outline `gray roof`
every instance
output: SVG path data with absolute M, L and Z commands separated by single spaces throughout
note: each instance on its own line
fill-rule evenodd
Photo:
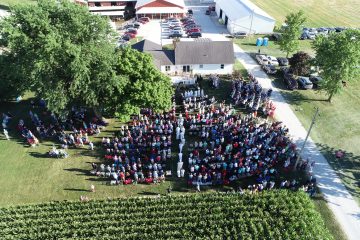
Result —
M 231 41 L 181 41 L 176 43 L 175 52 L 175 65 L 196 64 L 234 64 L 234 52 L 233 45 Z
M 145 52 L 151 54 L 154 60 L 154 64 L 158 67 L 166 65 L 208 64 L 234 64 L 234 51 L 232 42 L 228 41 L 212 41 L 208 39 L 205 39 L 193 41 L 181 41 L 176 43 L 175 50 L 162 50 L 162 46 L 146 39 L 132 45 L 132 48 L 137 50 L 141 52 Z
M 174 51 L 172 50 L 162 50 L 162 46 L 146 39 L 132 45 L 132 48 L 137 50 L 141 52 L 145 52 L 148 53 L 152 55 L 154 60 L 154 63 L 159 69 L 161 65 L 174 65 Z

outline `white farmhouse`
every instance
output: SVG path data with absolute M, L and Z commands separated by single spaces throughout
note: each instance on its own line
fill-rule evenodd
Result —
M 249 0 L 216 0 L 216 5 L 215 7 L 217 15 L 223 22 L 226 26 L 229 32 L 232 33 L 243 31 L 253 34 L 264 33 L 272 33 L 275 25 L 275 19 L 268 14 Z
M 218 41 L 204 40 L 198 41 L 182 41 L 174 43 L 174 50 L 163 50 L 161 46 L 148 40 L 143 40 L 131 46 L 139 51 L 148 53 L 152 55 L 154 60 L 154 64 L 164 73 L 170 75 L 195 75 L 224 74 L 229 74 L 233 73 L 234 57 L 233 43 L 229 41 Z

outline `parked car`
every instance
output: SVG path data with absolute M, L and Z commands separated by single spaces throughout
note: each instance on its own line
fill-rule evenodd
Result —
M 262 67 L 267 74 L 276 74 L 277 70 L 275 66 L 273 65 L 269 64 L 267 65 L 263 65 Z
M 179 38 L 183 37 L 183 34 L 179 33 L 173 33 L 169 34 L 169 39 L 174 38 Z
M 132 34 L 124 34 L 122 37 L 123 40 L 128 41 L 136 37 Z
M 126 33 L 131 33 L 137 35 L 138 34 L 137 29 L 133 28 L 130 28 L 126 30 Z
M 188 20 L 190 21 L 183 22 L 182 25 L 185 26 L 191 25 L 195 25 L 197 23 L 193 20 Z
M 313 40 L 316 38 L 316 34 L 313 32 L 308 32 L 307 34 L 307 38 Z
M 188 34 L 188 37 L 191 38 L 197 38 L 202 37 L 202 36 L 201 32 L 192 32 Z
M 320 83 L 322 80 L 322 78 L 318 76 L 310 76 L 309 80 L 313 83 L 313 88 L 318 88 Z
M 150 22 L 150 18 L 148 17 L 141 17 L 140 20 L 146 22 L 146 23 Z
M 300 40 L 304 40 L 308 39 L 308 32 L 303 32 L 300 37 Z
M 129 32 L 125 32 L 124 36 L 125 35 L 126 35 L 130 36 L 130 40 L 131 39 L 136 37 L 136 34 Z
M 277 60 L 279 64 L 279 66 L 288 66 L 289 64 L 289 62 L 287 58 L 283 57 L 278 57 Z
M 256 54 L 256 59 L 260 65 L 268 64 L 268 60 L 266 56 L 267 55 L 259 54 L 257 56 Z
M 196 32 L 201 32 L 201 29 L 199 28 L 194 28 L 186 30 L 187 33 Z
M 300 76 L 302 77 L 298 77 L 298 81 L 299 85 L 302 89 L 311 89 L 313 88 L 313 84 L 308 77 L 304 77 Z
M 206 10 L 205 14 L 208 15 L 210 15 L 210 10 Z
M 140 28 L 140 27 L 142 23 L 140 22 L 135 22 L 134 24 L 134 28 L 136 28 L 136 29 Z
M 247 36 L 247 32 L 243 31 L 239 31 L 241 32 L 237 32 L 231 35 L 235 38 L 245 38 Z
M 135 25 L 133 23 L 130 23 L 126 24 L 124 28 L 127 29 L 131 28 L 135 28 Z
M 185 17 L 179 20 L 182 22 L 185 22 L 191 20 L 193 21 L 194 19 L 191 17 Z
M 282 35 L 280 34 L 282 33 L 273 33 L 270 37 L 271 40 L 275 41 L 279 41 Z
M 171 30 L 169 31 L 182 31 L 184 30 L 180 27 L 174 27 L 169 29 Z
M 184 35 L 184 31 L 180 30 L 171 30 L 170 33 L 170 35 L 175 34 Z
M 187 25 L 186 27 L 182 27 L 186 30 L 194 28 L 201 28 L 201 26 L 199 25 L 194 24 L 192 25 Z
M 298 83 L 293 74 L 288 72 L 285 72 L 284 75 L 284 82 L 287 87 L 289 90 L 293 90 L 298 88 Z
M 267 56 L 268 62 L 267 64 L 272 64 L 270 65 L 278 66 L 279 64 L 279 63 L 276 57 L 271 56 Z

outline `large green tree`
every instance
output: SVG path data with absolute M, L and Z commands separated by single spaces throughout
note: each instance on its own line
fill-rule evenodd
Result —
M 344 83 L 353 81 L 355 80 L 360 81 L 360 30 L 347 30 L 340 33 L 333 33 L 328 36 L 319 36 L 313 43 L 313 47 L 316 52 L 316 56 L 315 61 L 320 70 L 323 81 L 321 84 L 321 89 L 325 91 L 329 95 L 328 101 L 331 102 L 333 96 L 339 93 L 345 84 Z
M 301 34 L 301 28 L 305 22 L 306 20 L 306 16 L 305 18 L 304 13 L 301 9 L 300 11 L 295 13 L 291 13 L 287 15 L 285 21 L 285 25 L 282 29 L 281 32 L 282 34 L 280 39 L 276 42 L 279 46 L 280 50 L 286 53 L 288 58 L 290 53 L 295 52 L 300 49 L 299 48 L 299 38 Z
M 75 104 L 99 110 L 105 109 L 113 115 L 115 110 L 127 109 L 125 114 L 138 112 L 140 107 L 154 107 L 158 110 L 165 110 L 170 105 L 171 99 L 163 99 L 164 94 L 155 94 L 153 87 L 165 84 L 167 89 L 159 88 L 167 92 L 171 91 L 170 80 L 166 78 L 154 68 L 151 62 L 139 68 L 131 66 L 131 70 L 120 68 L 118 64 L 129 61 L 122 58 L 121 50 L 116 50 L 114 34 L 110 26 L 107 18 L 89 13 L 87 8 L 78 5 L 66 0 L 57 1 L 53 0 L 38 0 L 38 5 L 18 5 L 11 8 L 11 15 L 0 22 L 1 45 L 4 49 L 4 59 L 11 68 L 7 68 L 0 74 L 8 78 L 8 85 L 21 84 L 21 90 L 31 90 L 38 96 L 46 100 L 48 108 L 53 112 L 60 113 Z M 128 90 L 133 88 L 138 85 L 137 91 L 141 92 L 154 93 L 151 98 L 136 102 L 137 96 Z M 145 71 L 154 72 L 155 77 L 141 76 Z M 141 52 L 135 57 L 142 62 Z M 133 51 L 124 57 L 132 57 Z M 138 78 L 132 78 L 135 73 Z

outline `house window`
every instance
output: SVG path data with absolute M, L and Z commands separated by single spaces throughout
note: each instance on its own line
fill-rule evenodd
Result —
M 99 2 L 95 2 L 95 6 L 97 7 L 101 7 L 101 3 Z
M 184 65 L 183 68 L 183 72 L 190 72 L 190 66 L 188 65 Z
M 222 69 L 224 69 L 224 64 L 221 64 L 220 67 Z
M 111 2 L 111 6 L 117 6 L 117 2 Z
M 199 68 L 202 69 L 203 67 L 202 63 L 200 66 L 199 64 Z
M 165 71 L 170 71 L 170 66 L 165 66 Z

